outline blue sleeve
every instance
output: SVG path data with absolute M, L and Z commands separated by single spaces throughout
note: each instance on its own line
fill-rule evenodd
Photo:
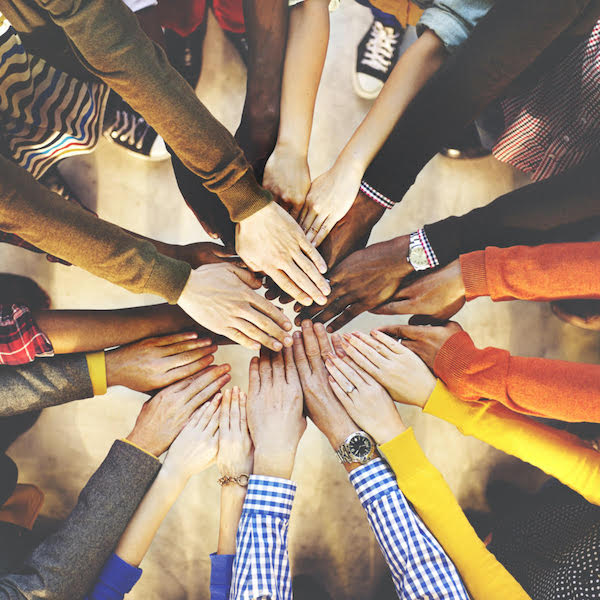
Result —
M 125 594 L 129 593 L 142 575 L 142 570 L 132 566 L 124 561 L 115 554 L 113 554 L 106 563 L 93 589 L 84 600 L 123 600 Z
M 228 600 L 231 584 L 234 555 L 219 555 L 214 553 L 210 555 L 211 563 L 210 592 L 210 600 Z

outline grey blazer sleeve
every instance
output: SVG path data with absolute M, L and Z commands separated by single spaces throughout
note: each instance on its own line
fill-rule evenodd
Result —
M 161 464 L 158 460 L 123 441 L 116 441 L 104 461 L 81 492 L 76 506 L 59 531 L 51 536 L 36 548 L 19 573 L 11 574 L 0 578 L 0 600 L 77 600 L 82 598 L 92 587 L 141 500 L 158 472 Z
M 86 359 L 84 354 L 70 354 L 44 359 L 38 359 L 32 363 L 16 366 L 0 366 L 0 417 L 4 417 L 37 410 L 93 396 L 92 384 L 89 373 Z

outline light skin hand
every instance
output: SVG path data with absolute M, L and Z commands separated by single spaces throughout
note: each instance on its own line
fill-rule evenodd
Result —
M 263 180 L 263 186 L 274 194 L 293 218 L 297 220 L 304 205 L 307 194 L 311 186 L 311 180 L 307 157 L 282 144 L 278 144 L 266 164 Z M 310 242 L 310 236 L 306 236 Z
M 400 290 L 385 304 L 372 310 L 376 314 L 407 314 L 426 315 L 441 320 L 447 320 L 456 314 L 466 302 L 465 289 L 459 260 L 457 259 L 445 267 L 427 274 L 410 285 Z
M 218 469 L 222 476 L 236 477 L 242 474 L 251 475 L 253 467 L 253 445 L 248 428 L 246 411 L 247 397 L 245 393 L 240 391 L 238 387 L 223 391 L 219 428 L 219 446 L 217 460 Z M 238 485 L 233 483 L 228 485 Z
M 247 410 L 248 427 L 255 447 L 254 464 L 254 474 L 264 475 L 289 479 L 292 472 L 298 444 L 306 428 L 306 420 L 303 415 L 302 390 L 294 362 L 291 350 L 287 348 L 281 353 L 271 353 L 262 349 L 260 359 L 254 357 L 250 364 Z
M 356 332 L 351 335 L 334 336 L 334 346 L 341 345 L 346 356 L 387 390 L 394 401 L 415 406 L 424 407 L 435 386 L 435 378 L 419 357 L 393 338 L 379 331 L 373 330 L 370 336 L 365 334 Z
M 331 333 L 339 329 L 363 312 L 368 311 L 384 303 L 395 294 L 405 277 L 413 272 L 413 268 L 406 260 L 408 245 L 408 236 L 402 236 L 388 241 L 372 245 L 351 255 L 334 268 L 330 275 L 331 291 L 326 307 L 314 306 L 303 309 L 295 321 L 297 325 L 303 318 L 311 318 L 324 324 L 333 319 L 326 330 Z
M 323 325 L 305 321 L 302 325 L 302 333 L 294 332 L 294 340 L 293 353 L 301 384 L 306 408 L 310 417 L 315 424 L 325 435 L 333 448 L 337 450 L 347 437 L 359 429 L 335 396 L 330 386 L 328 373 L 324 361 L 333 352 Z
M 309 243 L 300 227 L 291 216 L 274 201 L 237 224 L 236 232 L 236 247 L 239 255 L 253 272 L 265 272 L 285 292 L 307 307 L 314 301 L 322 305 L 326 303 L 326 297 L 330 290 L 329 285 L 323 276 L 327 269 L 326 264 L 314 246 Z
M 121 385 L 140 392 L 146 392 L 167 386 L 201 371 L 210 365 L 214 359 L 214 354 L 218 349 L 209 338 L 198 339 L 196 332 L 185 332 L 162 337 L 150 338 L 105 352 L 107 381 L 107 386 Z
M 403 345 L 420 357 L 432 371 L 434 365 L 436 356 L 442 347 L 453 335 L 462 330 L 462 328 L 457 322 L 450 322 L 443 326 L 436 326 L 424 325 L 420 326 L 412 325 L 397 325 L 378 328 L 378 330 L 394 338 L 401 339 Z
M 249 349 L 258 350 L 261 344 L 275 350 L 280 350 L 283 345 L 291 346 L 292 340 L 288 332 L 293 327 L 287 317 L 270 302 L 256 292 L 263 284 L 247 271 L 227 264 L 215 264 L 201 267 L 192 272 L 178 302 L 179 306 L 197 322 L 212 331 L 223 335 Z
M 362 369 L 349 357 L 342 359 L 332 355 L 326 364 L 330 375 L 330 384 L 336 396 L 352 418 L 360 427 L 371 435 L 379 445 L 386 443 L 405 431 L 406 429 L 391 397 L 383 386 Z
M 210 366 L 203 371 L 163 389 L 144 404 L 133 429 L 127 438 L 132 443 L 158 457 L 169 448 L 173 441 L 185 426 L 194 412 L 217 393 L 230 381 L 230 365 Z
M 219 443 L 219 425 L 221 394 L 217 394 L 213 399 L 206 402 L 194 412 L 187 423 L 172 444 L 165 458 L 162 469 L 180 481 L 186 482 L 194 475 L 208 468 L 216 460 Z

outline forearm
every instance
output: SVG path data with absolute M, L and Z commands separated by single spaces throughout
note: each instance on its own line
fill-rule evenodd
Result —
M 496 400 L 516 412 L 572 422 L 600 422 L 600 365 L 595 365 L 536 358 L 514 357 L 504 350 L 493 348 L 477 349 L 466 332 L 462 331 L 452 336 L 442 347 L 435 358 L 434 371 L 456 395 L 467 400 L 477 400 L 481 398 Z
M 219 536 L 218 541 L 217 554 L 222 555 L 231 555 L 236 553 L 236 536 L 244 502 L 246 495 L 246 488 L 235 484 L 227 484 L 222 487 L 221 491 Z
M 514 412 L 495 401 L 467 402 L 455 397 L 439 379 L 436 386 L 423 410 L 456 426 L 462 434 L 477 438 L 506 453 L 531 464 L 560 481 L 582 495 L 590 502 L 600 505 L 600 454 L 576 436 L 549 426 Z
M 194 321 L 178 307 L 165 304 L 152 306 L 113 310 L 43 310 L 35 312 L 34 316 L 40 328 L 50 340 L 56 354 L 94 351 L 127 344 L 142 339 L 177 332 L 187 327 L 196 328 Z
M 137 567 L 141 562 L 162 522 L 184 488 L 187 482 L 179 477 L 171 477 L 167 470 L 162 469 L 143 499 L 120 539 L 115 551 L 115 554 L 128 564 Z
M 419 91 L 444 62 L 447 57 L 447 53 L 441 40 L 434 32 L 428 30 L 402 54 L 378 97 L 362 122 L 336 160 L 336 166 L 354 166 L 364 173 L 368 166 L 384 143 L 404 111 Z
M 454 216 L 425 226 L 425 232 L 441 265 L 454 261 L 460 255 L 494 246 L 536 245 L 553 242 L 582 241 L 596 233 L 600 227 L 600 205 L 597 201 L 597 191 L 600 186 L 599 153 L 567 171 L 546 180 L 530 184 L 501 196 L 489 204 L 458 217 Z
M 328 2 L 324 0 L 306 0 L 291 9 L 290 21 L 282 88 L 280 128 L 277 141 L 278 147 L 289 149 L 299 156 L 307 156 L 312 126 L 315 103 L 326 55 L 329 37 L 329 21 Z

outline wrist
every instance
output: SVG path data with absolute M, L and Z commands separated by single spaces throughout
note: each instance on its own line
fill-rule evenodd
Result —
M 294 135 L 287 137 L 282 137 L 281 133 L 273 153 L 276 157 L 281 156 L 300 162 L 307 162 L 308 158 L 308 144 L 303 142 L 300 138 L 302 137 L 298 135 Z
M 125 439 L 135 446 L 147 453 L 152 455 L 158 458 L 162 453 L 163 450 L 150 440 L 146 436 L 143 431 L 139 431 L 135 426 L 133 430 Z
M 295 448 L 293 454 L 288 452 L 280 454 L 270 451 L 267 449 L 258 448 L 255 450 L 254 469 L 254 474 L 257 475 L 276 477 L 283 479 L 290 479 L 293 470 L 295 455 Z
M 170 491 L 172 495 L 176 499 L 185 487 L 190 478 L 190 476 L 182 469 L 173 468 L 169 463 L 167 459 L 161 468 L 155 480 L 155 482 L 165 489 Z
M 337 158 L 332 168 L 336 172 L 350 175 L 361 180 L 369 164 L 365 162 L 366 157 L 362 156 L 358 151 L 348 151 L 344 150 Z
M 106 379 L 107 387 L 126 384 L 123 376 L 122 363 L 118 358 L 118 349 L 114 349 L 105 351 Z
M 373 437 L 379 447 L 394 439 L 399 435 L 403 433 L 408 429 L 400 419 L 388 422 L 378 427 L 377 431 L 373 431 Z

